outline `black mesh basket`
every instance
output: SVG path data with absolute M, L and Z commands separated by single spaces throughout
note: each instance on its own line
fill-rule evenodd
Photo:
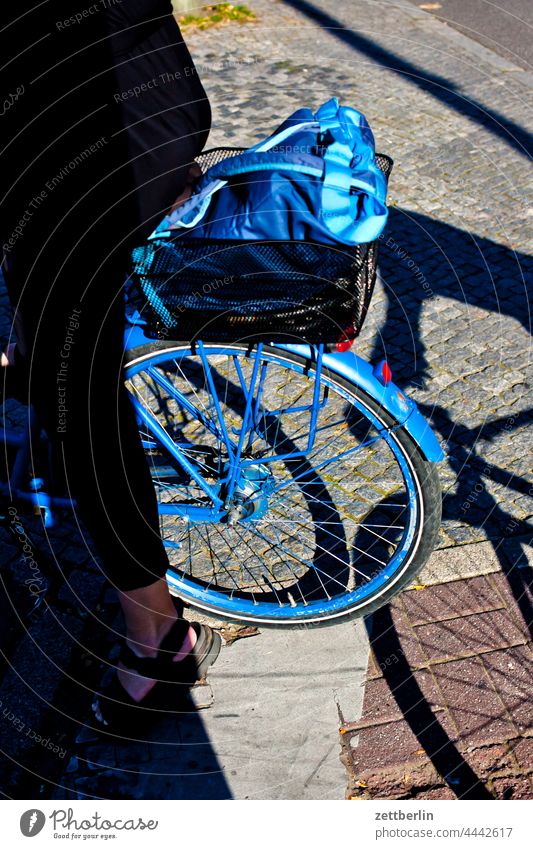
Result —
M 376 276 L 377 241 L 352 247 L 338 248 L 305 241 L 241 241 L 180 238 L 181 231 L 174 236 L 151 240 L 133 251 L 134 266 L 128 296 L 133 301 L 147 325 L 147 334 L 162 338 L 226 342 L 248 340 L 295 341 L 334 343 L 355 338 L 361 328 L 367 312 Z M 222 159 L 241 153 L 241 148 L 217 148 L 202 154 L 197 160 L 204 171 Z M 388 178 L 393 161 L 378 153 L 376 162 Z

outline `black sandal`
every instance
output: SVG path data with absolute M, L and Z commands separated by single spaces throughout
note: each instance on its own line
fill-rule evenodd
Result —
M 178 619 L 163 640 L 155 658 L 138 657 L 124 642 L 121 647 L 120 660 L 125 667 L 144 677 L 157 679 L 157 683 L 141 701 L 135 701 L 121 684 L 114 669 L 109 669 L 91 706 L 98 727 L 109 731 L 133 729 L 169 712 L 177 712 L 177 707 L 185 705 L 190 688 L 205 677 L 208 669 L 217 659 L 221 646 L 221 636 L 205 624 Z M 190 626 L 197 634 L 196 645 L 182 661 L 173 661 L 173 657 L 179 652 Z

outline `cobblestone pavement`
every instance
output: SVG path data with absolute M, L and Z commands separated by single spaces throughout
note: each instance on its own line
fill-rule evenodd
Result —
M 528 372 L 530 364 L 530 306 L 527 296 L 527 274 L 531 275 L 531 197 L 528 193 L 527 161 L 523 147 L 529 90 L 518 73 L 470 52 L 472 43 L 452 38 L 445 28 L 413 8 L 381 3 L 340 4 L 327 0 L 315 4 L 297 0 L 273 3 L 257 0 L 252 4 L 259 17 L 258 23 L 229 30 L 211 30 L 188 38 L 214 109 L 214 128 L 208 144 L 253 144 L 299 105 L 317 106 L 333 94 L 367 114 L 380 150 L 395 158 L 389 197 L 394 207 L 381 242 L 381 276 L 357 349 L 364 357 L 377 357 L 385 350 L 398 383 L 411 391 L 445 444 L 449 457 L 441 475 L 446 492 L 442 545 L 447 546 L 509 534 L 508 524 L 525 521 L 532 513 L 531 470 L 527 450 Z M 355 24 L 356 32 L 341 29 Z
M 527 183 L 528 78 L 525 74 L 402 1 L 339 4 L 329 0 L 249 0 L 258 17 L 257 23 L 191 33 L 187 39 L 213 105 L 213 129 L 209 146 L 254 144 L 301 104 L 316 107 L 333 95 L 367 114 L 380 149 L 396 160 L 390 186 L 391 218 L 381 242 L 380 275 L 370 313 L 356 349 L 368 359 L 386 352 L 396 381 L 416 399 L 446 447 L 449 456 L 441 469 L 445 495 L 441 549 L 491 540 L 490 555 L 506 574 L 520 557 L 527 563 L 527 536 L 532 500 L 528 431 L 530 344 L 530 312 L 526 286 L 532 268 L 530 236 L 533 211 Z M 51 532 L 54 551 L 67 575 L 70 588 L 51 587 L 50 604 L 37 611 L 4 679 L 0 699 L 25 727 L 14 735 L 15 720 L 3 721 L 0 732 L 8 780 L 6 794 L 52 795 L 57 781 L 72 794 L 180 797 L 199 764 L 183 770 L 188 780 L 169 779 L 160 746 L 107 750 L 106 760 L 90 737 L 76 740 L 76 723 L 85 722 L 92 688 L 111 644 L 109 633 L 117 612 L 89 558 L 80 558 L 75 529 L 67 527 Z M 30 607 L 18 556 L 7 537 L 3 554 L 20 611 Z M 506 559 L 495 541 L 511 536 L 513 560 Z M 15 645 L 21 629 L 12 613 L 7 627 Z M 205 794 L 228 795 L 222 779 Z M 4 295 L 1 316 L 7 330 L 10 312 Z M 15 403 L 6 406 L 7 420 L 18 418 Z M 42 741 L 49 739 L 61 750 L 51 754 Z M 27 526 L 43 542 L 38 527 Z

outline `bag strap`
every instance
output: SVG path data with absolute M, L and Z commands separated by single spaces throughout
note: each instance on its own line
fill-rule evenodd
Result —
M 352 200 L 350 190 L 358 188 L 383 203 L 386 193 L 386 181 L 377 167 L 353 174 L 354 149 L 346 139 L 351 138 L 354 142 L 364 129 L 370 134 L 366 141 L 374 140 L 362 113 L 340 107 L 336 97 L 321 106 L 313 119 L 290 124 L 272 136 L 234 157 L 229 157 L 212 167 L 204 176 L 209 178 L 204 185 L 200 182 L 197 192 L 189 200 L 163 220 L 149 238 L 155 238 L 170 227 L 192 228 L 202 220 L 214 194 L 226 185 L 230 177 L 261 170 L 270 171 L 290 168 L 294 171 L 323 179 L 323 205 L 328 217 L 328 227 L 338 235 L 352 220 Z M 323 157 L 306 154 L 281 153 L 270 150 L 297 133 L 305 130 L 321 134 L 330 133 L 334 140 L 327 146 Z M 352 114 L 361 118 L 359 126 L 354 123 Z
M 321 157 L 308 154 L 273 152 L 250 152 L 246 151 L 241 154 L 221 161 L 211 168 L 209 172 L 212 178 L 227 180 L 232 177 L 258 171 L 271 171 L 288 170 L 301 173 L 310 176 L 322 177 L 324 172 L 324 163 Z
M 290 125 L 268 139 L 236 156 L 227 158 L 211 168 L 208 174 L 214 179 L 226 179 L 242 174 L 263 170 L 277 170 L 290 167 L 291 170 L 312 176 L 324 177 L 324 184 L 349 191 L 352 187 L 361 189 L 373 194 L 377 193 L 376 181 L 372 171 L 359 172 L 354 179 L 352 165 L 354 158 L 353 146 L 345 140 L 350 137 L 354 141 L 360 134 L 360 128 L 355 126 L 353 121 L 342 121 L 346 116 L 344 108 L 339 106 L 337 98 L 333 98 L 321 106 L 315 116 L 317 120 Z M 334 139 L 326 148 L 323 156 L 302 153 L 278 152 L 271 150 L 287 138 L 304 129 L 322 135 L 329 133 Z M 361 115 L 354 110 L 349 111 L 355 115 Z

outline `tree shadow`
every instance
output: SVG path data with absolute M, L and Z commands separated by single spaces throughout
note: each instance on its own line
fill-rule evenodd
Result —
M 372 39 L 348 28 L 339 20 L 306 0 L 282 0 L 287 4 L 306 16 L 317 25 L 327 30 L 329 34 L 384 68 L 407 78 L 412 84 L 429 93 L 437 100 L 472 120 L 500 139 L 523 156 L 531 157 L 532 135 L 521 126 L 507 119 L 500 113 L 467 97 L 458 90 L 455 83 L 443 76 L 429 73 L 411 62 L 398 56 L 375 43 Z

